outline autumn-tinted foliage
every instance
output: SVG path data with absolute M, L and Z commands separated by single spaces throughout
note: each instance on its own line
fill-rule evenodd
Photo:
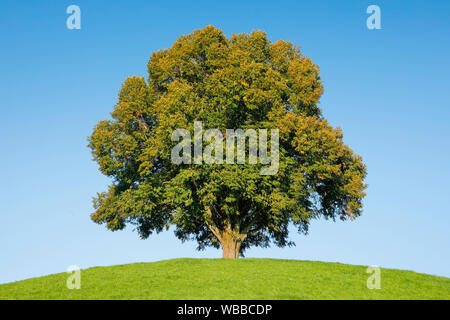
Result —
M 94 202 L 95 210 L 91 217 L 94 222 L 105 223 L 109 230 L 119 230 L 132 222 L 143 239 L 174 224 L 176 236 L 182 240 L 195 239 L 201 249 L 207 246 L 223 247 L 224 257 L 236 258 L 251 246 L 267 246 L 271 241 L 279 246 L 292 245 L 288 238 L 288 224 L 293 223 L 299 232 L 306 233 L 311 219 L 318 217 L 352 219 L 360 215 L 364 196 L 366 168 L 359 156 L 343 143 L 341 131 L 330 126 L 322 116 L 317 104 L 323 91 L 318 66 L 302 54 L 299 47 L 285 41 L 270 42 L 262 31 L 234 35 L 228 40 L 219 29 L 209 26 L 178 39 L 171 48 L 153 53 L 148 63 L 148 78 L 128 77 L 123 84 L 111 120 L 105 120 L 98 123 L 89 139 L 89 145 L 102 173 L 115 179 L 108 191 L 98 194 Z M 224 164 L 202 165 L 188 164 L 176 165 L 171 162 L 171 150 L 176 143 L 171 141 L 172 131 L 178 128 L 186 128 L 192 133 L 195 120 L 203 121 L 203 128 L 234 129 L 280 129 L 280 155 L 279 170 L 276 175 L 260 175 L 261 164 Z

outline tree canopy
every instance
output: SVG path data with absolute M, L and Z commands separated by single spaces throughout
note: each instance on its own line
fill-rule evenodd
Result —
M 92 221 L 105 224 L 109 230 L 119 230 L 132 223 L 142 239 L 173 226 L 176 236 L 183 241 L 196 239 L 199 250 L 209 246 L 223 249 L 223 258 L 236 258 L 252 245 L 266 247 L 271 243 L 281 247 L 294 244 L 288 238 L 288 227 L 293 224 L 300 233 L 307 233 L 309 223 L 316 217 L 354 219 L 361 214 L 365 185 L 366 167 L 359 156 L 344 144 L 341 129 L 332 127 L 323 116 L 318 105 L 323 89 L 318 66 L 301 53 L 300 47 L 286 41 L 271 42 L 263 31 L 232 35 L 228 39 L 219 28 L 207 27 L 179 37 L 172 47 L 152 53 L 148 65 L 148 79 L 138 76 L 128 77 L 122 85 L 111 119 L 100 121 L 89 138 L 89 145 L 102 173 L 114 179 L 107 191 L 98 194 L 94 201 L 95 212 L 91 214 Z M 227 164 L 174 164 L 171 160 L 171 150 L 176 144 L 171 138 L 174 129 L 185 128 L 194 133 L 194 121 L 202 121 L 203 129 L 216 128 L 224 132 L 228 129 L 279 129 L 279 169 L 275 175 L 260 175 L 261 163 Z

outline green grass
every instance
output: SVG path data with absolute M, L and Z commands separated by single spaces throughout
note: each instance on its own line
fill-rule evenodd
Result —
M 140 263 L 107 267 L 95 267 L 81 271 L 81 290 L 70 290 L 66 288 L 67 273 L 63 273 L 0 285 L 0 299 L 450 299 L 450 279 L 407 271 L 387 269 L 381 269 L 381 289 L 368 289 L 366 283 L 370 274 L 366 273 L 367 267 L 332 263 L 290 260 L 256 259 L 224 260 L 220 259 L 177 259 L 150 263 Z

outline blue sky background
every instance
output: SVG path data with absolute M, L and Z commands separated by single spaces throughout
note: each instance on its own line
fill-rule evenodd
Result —
M 450 117 L 450 41 L 450 1 L 444 1 L 178 1 L 1 1 L 0 5 L 0 133 L 2 137 L 0 141 L 0 283 L 64 271 L 72 264 L 82 268 L 184 257 L 215 258 L 222 256 L 220 250 L 195 251 L 196 242 L 181 243 L 170 231 L 142 240 L 130 229 L 113 233 L 90 221 L 93 195 L 106 189 L 109 179 L 101 175 L 91 157 L 86 138 L 98 121 L 107 118 L 113 109 L 121 83 L 129 75 L 146 75 L 146 64 L 152 51 L 171 46 L 178 36 L 210 24 L 222 29 L 226 35 L 261 29 L 274 41 L 282 39 L 301 45 L 304 53 L 320 66 L 325 90 L 320 106 L 332 125 L 343 127 L 345 142 L 362 156 L 368 167 L 368 187 L 363 216 L 353 222 L 314 221 L 307 236 L 291 233 L 297 247 L 288 248 L 250 249 L 246 256 L 329 261 L 404 269 L 450 277 L 449 195 Z M 82 15 L 82 30 L 66 29 L 66 7 L 72 4 L 80 5 Z M 372 3 L 381 7 L 382 30 L 368 30 L 366 9 Z

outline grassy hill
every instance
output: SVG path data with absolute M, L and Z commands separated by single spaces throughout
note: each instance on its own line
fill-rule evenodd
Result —
M 0 299 L 450 299 L 450 279 L 407 271 L 385 269 L 381 269 L 381 289 L 368 290 L 366 283 L 369 276 L 366 272 L 366 267 L 333 263 L 287 260 L 261 259 L 241 259 L 236 261 L 217 259 L 177 259 L 150 263 L 140 263 L 107 267 L 95 267 L 81 271 L 81 290 L 70 290 L 66 288 L 67 273 L 56 274 L 7 284 L 0 285 Z

